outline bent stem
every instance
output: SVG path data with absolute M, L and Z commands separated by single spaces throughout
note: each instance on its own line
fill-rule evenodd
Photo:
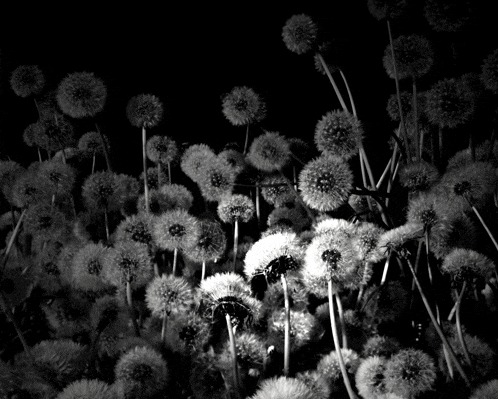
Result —
M 229 313 L 225 313 L 225 317 L 226 321 L 229 338 L 229 342 L 232 361 L 232 369 L 234 389 L 236 394 L 236 398 L 240 399 L 240 386 L 238 366 L 237 359 L 237 353 L 235 339 L 232 325 L 231 320 Z
M 447 350 L 450 357 L 458 371 L 468 387 L 472 388 L 470 381 L 467 376 L 456 356 L 452 348 L 442 330 L 436 319 L 429 303 L 424 293 L 421 285 L 410 261 L 407 257 L 406 259 L 407 263 L 412 274 L 413 278 L 421 297 L 432 323 L 435 328 L 437 333 L 442 341 Z
M 457 300 L 456 305 L 456 324 L 458 337 L 463 353 L 468 364 L 473 371 L 473 366 L 463 334 L 461 322 L 460 313 L 461 304 L 465 290 L 468 282 L 464 280 L 462 288 Z
M 288 287 L 286 279 L 285 274 L 281 274 L 281 280 L 283 291 L 284 297 L 285 317 L 284 354 L 284 375 L 287 376 L 289 375 L 290 353 L 290 307 L 288 291 Z
M 333 300 L 334 292 L 331 280 L 329 278 L 328 285 L 328 296 L 331 325 L 332 332 L 334 344 L 336 351 L 339 365 L 345 386 L 347 390 L 350 399 L 358 399 L 352 388 L 347 372 L 342 354 L 338 335 L 336 322 L 335 317 L 335 313 L 334 304 Z

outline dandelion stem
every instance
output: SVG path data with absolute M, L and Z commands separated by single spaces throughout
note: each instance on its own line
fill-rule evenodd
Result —
M 172 271 L 172 275 L 174 276 L 176 275 L 177 261 L 178 253 L 178 249 L 179 248 L 175 247 L 173 253 L 173 260 Z
M 281 280 L 283 291 L 284 297 L 285 317 L 284 354 L 284 375 L 287 376 L 289 375 L 290 353 L 290 307 L 289 300 L 288 287 L 286 279 L 285 274 L 281 274 Z
M 96 129 L 101 141 L 102 149 L 103 147 L 104 156 L 106 161 L 107 169 L 110 172 L 112 172 L 112 169 L 108 150 L 107 145 L 105 142 L 104 137 L 99 128 L 97 124 L 95 124 Z
M 415 144 L 416 152 L 415 156 L 417 161 L 420 162 L 421 156 L 421 151 L 419 137 L 418 121 L 417 100 L 417 90 L 416 79 L 417 78 L 413 77 L 412 82 L 412 89 L 413 95 L 412 99 L 413 109 L 414 117 L 413 115 L 414 123 L 414 128 Z
M 249 140 L 249 128 L 250 124 L 248 123 L 246 126 L 245 139 L 243 153 L 243 155 L 246 155 L 247 153 L 248 144 Z
M 238 248 L 239 232 L 239 228 L 238 219 L 235 219 L 234 226 L 234 233 L 233 252 L 233 271 L 235 272 L 237 256 Z
M 168 175 L 169 183 L 171 186 L 172 182 L 172 177 L 171 166 L 171 162 L 169 162 L 167 163 L 168 169 Z
M 400 94 L 399 81 L 396 64 L 393 42 L 390 23 L 389 19 L 387 19 L 387 25 L 390 44 L 391 52 L 393 63 L 393 67 L 398 105 L 403 135 L 405 146 L 405 154 L 407 159 L 407 163 L 411 163 L 412 159 L 410 153 L 409 141 L 407 133 L 406 126 L 402 109 L 401 96 Z
M 383 286 L 387 278 L 387 275 L 390 263 L 391 253 L 390 251 L 389 253 L 385 263 L 381 280 L 380 285 Z
M 338 99 L 344 111 L 349 112 L 342 96 L 339 91 L 339 90 L 327 65 L 322 56 L 318 51 L 317 55 L 332 85 Z
M 235 393 L 237 398 L 240 399 L 240 386 L 238 366 L 237 359 L 237 352 L 235 340 L 234 333 L 231 321 L 230 313 L 225 313 L 225 317 L 226 321 L 229 338 L 230 349 L 231 353 L 232 367 L 233 380 Z
M 475 206 L 471 205 L 471 206 L 473 210 L 476 215 L 492 241 L 496 249 L 498 250 L 498 244 L 492 233 L 480 214 L 480 213 Z
M 461 291 L 457 298 L 456 307 L 456 324 L 458 337 L 463 353 L 468 364 L 473 371 L 473 366 L 463 334 L 460 314 L 461 304 L 467 285 L 467 281 L 464 280 Z
M 166 341 L 166 335 L 168 320 L 168 316 L 166 311 L 164 311 L 164 313 L 162 317 L 162 321 L 161 336 L 161 341 L 163 344 L 164 345 Z
M 202 282 L 205 278 L 206 267 L 206 263 L 205 259 L 202 263 L 201 276 L 201 280 Z
M 148 187 L 147 168 L 146 163 L 147 165 L 146 150 L 146 130 L 144 126 L 142 126 L 142 148 L 143 162 L 144 184 L 144 191 L 145 205 L 147 216 L 149 213 L 149 192 Z
M 132 293 L 131 284 L 129 280 L 126 283 L 126 296 L 129 313 L 135 332 L 136 336 L 140 338 L 140 331 L 136 317 L 134 308 L 133 304 Z
M 450 357 L 468 387 L 471 388 L 470 382 L 466 374 L 456 356 L 452 348 L 442 330 L 436 319 L 429 303 L 424 293 L 421 285 L 410 261 L 407 257 L 406 259 L 407 263 L 412 274 L 416 285 L 419 292 L 421 296 L 422 300 L 431 320 L 431 321 L 435 328 L 437 333 L 442 341 L 444 346 L 447 348 Z
M 340 345 L 335 317 L 335 313 L 333 297 L 334 293 L 332 282 L 329 278 L 328 285 L 328 296 L 331 325 L 332 332 L 334 344 L 336 351 L 339 365 L 342 375 L 344 383 L 348 393 L 350 399 L 358 399 L 353 390 L 348 376 L 344 361 L 341 350 Z
M 92 159 L 92 163 L 91 174 L 93 174 L 95 170 L 96 157 L 96 153 L 97 152 L 93 151 Z
M 0 304 L 7 318 L 13 325 L 20 340 L 22 345 L 25 352 L 34 364 L 34 359 L 31 352 L 26 340 L 16 320 L 8 303 L 8 301 L 3 292 L 0 289 Z
M 342 343 L 342 347 L 345 349 L 349 348 L 348 347 L 348 343 L 347 336 L 346 325 L 344 317 L 344 313 L 341 299 L 338 294 L 334 295 L 336 301 L 338 312 L 338 314 L 341 326 Z

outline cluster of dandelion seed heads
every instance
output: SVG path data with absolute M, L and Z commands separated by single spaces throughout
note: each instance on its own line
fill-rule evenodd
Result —
M 326 377 L 328 381 L 335 382 L 341 380 L 341 372 L 339 364 L 338 355 L 337 351 L 335 350 L 327 354 L 322 357 L 318 363 L 316 369 L 318 372 Z M 341 348 L 341 352 L 344 363 L 348 374 L 353 375 L 355 374 L 360 363 L 360 358 L 354 350 Z
M 167 136 L 154 135 L 147 140 L 146 147 L 146 152 L 147 156 L 152 162 L 166 164 L 173 162 L 176 158 L 178 154 L 178 148 L 176 143 L 174 140 Z
M 76 399 L 74 398 L 83 399 L 118 399 L 118 393 L 116 388 L 112 385 L 106 384 L 108 383 L 95 379 L 81 379 L 68 385 L 57 395 L 56 399 Z
M 473 250 L 461 248 L 455 248 L 446 255 L 441 266 L 441 270 L 445 273 L 450 275 L 452 279 L 456 284 L 460 285 L 465 281 L 474 284 L 478 282 L 483 283 L 489 279 L 495 270 L 495 266 L 492 260 L 480 253 Z
M 314 50 L 317 42 L 318 34 L 318 28 L 316 24 L 310 16 L 303 14 L 296 14 L 287 20 L 282 30 L 282 37 L 285 45 L 289 50 L 298 54 L 304 54 Z
M 373 356 L 382 357 L 388 358 L 399 351 L 402 347 L 400 342 L 395 338 L 387 336 L 382 336 L 376 335 L 369 338 L 365 343 L 362 349 L 362 357 L 365 358 Z
M 67 164 L 55 161 L 44 161 L 39 166 L 38 173 L 44 184 L 46 184 L 52 194 L 65 195 L 70 194 L 74 184 L 76 175 L 75 169 L 71 166 Z
M 39 94 L 45 86 L 45 78 L 40 68 L 36 65 L 19 65 L 12 73 L 10 80 L 11 87 L 15 94 L 23 98 Z
M 385 373 L 385 385 L 387 390 L 402 397 L 415 396 L 423 392 L 430 390 L 434 385 L 436 377 L 436 371 L 433 359 L 423 351 L 415 349 L 404 349 L 391 357 L 386 364 Z
M 218 154 L 218 158 L 219 158 L 228 164 L 234 171 L 237 176 L 246 168 L 247 164 L 244 155 L 240 152 L 234 149 L 225 149 Z
M 194 302 L 194 293 L 192 288 L 187 281 L 182 277 L 178 277 L 170 275 L 163 275 L 154 278 L 147 287 L 146 292 L 146 303 L 153 316 L 161 317 L 165 315 L 182 313 L 190 309 Z
M 190 259 L 197 262 L 202 262 L 213 261 L 222 257 L 226 249 L 227 241 L 225 232 L 218 222 L 212 222 L 208 220 L 201 220 L 199 223 L 199 235 L 195 244 L 184 254 Z
M 198 222 L 197 218 L 191 215 L 186 211 L 182 209 L 177 209 L 165 212 L 156 218 L 152 232 L 155 242 L 159 248 L 167 250 L 173 250 L 176 248 L 184 250 L 193 246 L 198 238 L 199 234 Z
M 367 4 L 369 12 L 378 20 L 388 19 L 389 20 L 397 19 L 407 14 L 410 9 L 410 4 L 409 0 L 368 0 Z
M 72 284 L 76 287 L 85 291 L 97 292 L 103 289 L 107 286 L 101 278 L 101 274 L 104 264 L 104 259 L 108 250 L 107 248 L 100 243 L 89 243 L 77 251 L 74 255 L 71 262 L 72 280 Z
M 48 199 L 49 193 L 47 189 L 42 184 L 35 171 L 25 171 L 16 178 L 8 197 L 7 197 L 13 205 L 19 208 L 25 208 L 29 206 Z
M 266 108 L 264 103 L 258 94 L 253 89 L 246 86 L 241 86 L 237 87 L 234 87 L 231 92 L 224 95 L 222 99 L 222 113 L 231 124 L 237 126 L 253 124 L 262 121 L 266 115 Z
M 78 143 L 78 148 L 84 156 L 90 157 L 96 154 L 102 154 L 104 153 L 102 145 L 102 141 L 99 132 L 91 131 L 84 134 L 79 138 Z M 103 135 L 105 144 L 109 149 L 109 140 L 107 136 Z
M 164 111 L 162 103 L 157 96 L 150 94 L 140 94 L 133 97 L 128 101 L 126 108 L 126 114 L 128 119 L 132 126 L 140 128 L 151 128 L 157 126 L 162 119 Z
M 295 233 L 274 233 L 256 241 L 246 254 L 244 261 L 244 272 L 249 280 L 259 275 L 263 275 L 269 283 L 273 283 L 279 279 L 281 275 L 299 268 L 301 264 L 303 255 L 298 239 Z
M 179 208 L 188 211 L 191 207 L 193 203 L 194 199 L 193 195 L 190 190 L 186 187 L 182 185 L 178 184 L 167 184 L 160 187 L 159 191 L 164 197 L 167 202 L 170 203 L 171 208 Z
M 275 206 L 283 201 L 288 199 L 294 195 L 291 191 L 289 187 L 286 183 L 284 178 L 278 174 L 271 174 L 264 177 L 261 182 L 261 194 L 263 198 L 267 203 Z
M 398 79 L 403 79 L 409 77 L 418 78 L 426 74 L 430 69 L 434 61 L 434 53 L 428 40 L 422 36 L 416 35 L 401 35 L 393 41 L 394 54 L 396 65 L 396 70 Z M 388 45 L 384 53 L 383 63 L 387 73 L 391 78 L 395 79 L 394 68 L 394 62 L 393 62 L 391 45 Z
M 286 166 L 290 159 L 290 149 L 289 144 L 285 137 L 276 132 L 265 132 L 265 133 L 255 138 L 250 147 L 247 157 L 250 163 L 257 169 L 266 172 L 272 172 L 280 170 Z
M 61 234 L 65 227 L 66 219 L 63 213 L 57 209 L 52 209 L 51 205 L 45 202 L 32 204 L 27 210 L 24 222 L 24 228 L 27 233 L 34 235 L 39 235 L 46 239 L 50 237 L 54 238 Z
M 218 215 L 223 223 L 233 223 L 236 221 L 243 223 L 247 223 L 254 216 L 255 208 L 253 201 L 248 196 L 241 194 L 234 194 L 222 198 L 218 205 L 217 210 Z
M 337 110 L 326 113 L 317 124 L 315 130 L 314 140 L 318 150 L 329 155 L 337 156 L 344 159 L 348 159 L 357 154 L 363 136 L 363 132 L 359 120 L 353 115 L 346 111 L 340 111 Z
M 57 92 L 57 102 L 62 112 L 74 118 L 80 118 L 91 117 L 103 110 L 107 96 L 107 89 L 102 80 L 94 76 L 94 74 L 89 72 L 74 72 L 63 79 L 59 85 Z
M 476 10 L 474 3 L 469 1 L 446 1 L 442 2 L 437 0 L 429 0 L 425 2 L 424 9 L 424 16 L 428 23 L 435 31 L 442 32 L 455 32 L 463 30 L 467 26 L 469 25 L 475 16 Z
M 347 201 L 352 189 L 353 178 L 353 174 L 348 164 L 340 158 L 332 156 L 322 156 L 309 162 L 301 171 L 299 177 L 299 188 L 304 201 L 307 205 L 313 209 L 323 212 L 335 210 Z

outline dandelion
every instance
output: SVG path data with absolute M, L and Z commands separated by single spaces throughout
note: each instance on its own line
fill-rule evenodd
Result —
M 176 184 L 168 184 L 160 187 L 159 192 L 163 195 L 165 199 L 170 205 L 171 209 L 179 208 L 188 211 L 192 206 L 194 199 L 193 195 L 189 189 L 182 185 Z
M 375 357 L 381 357 L 388 358 L 402 349 L 401 343 L 394 337 L 376 335 L 371 337 L 367 340 L 363 346 L 362 353 L 362 358 Z
M 476 8 L 472 2 L 464 1 L 444 0 L 446 1 L 429 0 L 425 3 L 424 10 L 424 15 L 427 21 L 434 30 L 440 32 L 456 32 L 462 30 L 471 24 L 476 16 Z
M 257 169 L 266 172 L 272 172 L 282 170 L 288 163 L 290 159 L 290 149 L 288 141 L 281 134 L 274 132 L 265 132 L 265 133 L 255 138 L 250 147 L 248 155 L 248 161 Z
M 192 289 L 186 280 L 181 277 L 164 275 L 156 277 L 148 284 L 145 297 L 147 305 L 153 316 L 162 318 L 162 323 L 161 340 L 164 342 L 166 335 L 167 322 L 170 314 L 180 314 L 186 312 L 193 306 L 194 300 L 194 294 Z
M 434 363 L 430 356 L 424 352 L 420 350 L 410 348 L 402 350 L 390 358 L 387 362 L 384 374 L 384 381 L 386 390 L 402 397 L 415 396 L 421 393 L 432 389 L 434 385 L 436 377 L 436 373 Z
M 301 372 L 296 374 L 295 378 L 305 383 L 311 390 L 315 396 L 312 396 L 316 399 L 327 399 L 331 396 L 331 391 L 325 377 L 323 376 L 315 370 L 311 371 L 307 371 Z
M 52 119 L 41 120 L 37 122 L 36 133 L 39 146 L 49 152 L 53 152 L 63 150 L 76 144 L 75 133 L 72 124 L 64 118 L 62 117 L 56 120 Z
M 96 172 L 85 179 L 82 189 L 82 193 L 84 201 L 88 208 L 94 210 L 105 210 L 109 211 L 119 209 L 123 203 L 124 198 L 126 194 L 119 178 L 114 172 Z
M 74 342 L 68 339 L 62 339 L 58 340 L 43 340 L 29 349 L 33 360 L 34 365 L 37 369 L 44 370 L 44 374 L 54 386 L 60 389 L 77 380 L 82 377 L 86 365 L 87 355 L 87 348 L 83 345 Z M 25 352 L 18 356 L 16 363 L 21 369 L 28 370 L 31 368 L 30 361 Z
M 229 196 L 224 197 L 219 203 L 217 208 L 218 214 L 222 222 L 227 223 L 235 223 L 237 222 L 246 223 L 253 217 L 255 209 L 254 210 L 254 205 L 251 199 L 245 195 L 239 194 L 234 194 Z
M 294 15 L 287 20 L 282 30 L 282 36 L 284 43 L 289 50 L 298 54 L 303 54 L 314 50 L 315 48 L 318 36 L 318 27 L 310 16 L 303 14 Z
M 108 384 L 102 381 L 94 379 L 92 380 L 82 379 L 72 383 L 67 386 L 57 395 L 56 399 L 118 399 L 118 393 L 114 386 Z
M 151 255 L 155 252 L 156 247 L 152 232 L 153 228 L 153 220 L 152 216 L 146 215 L 144 212 L 139 214 L 126 217 L 117 227 L 115 233 L 115 238 L 116 242 L 129 240 L 145 245 L 149 248 Z
M 246 169 L 247 165 L 244 155 L 240 152 L 236 150 L 232 149 L 227 149 L 222 151 L 218 154 L 218 158 L 219 158 L 231 166 L 237 176 Z
M 387 20 L 397 19 L 401 17 L 405 16 L 410 9 L 410 2 L 406 0 L 368 0 L 367 4 L 369 12 L 378 20 L 389 19 Z
M 340 158 L 329 156 L 322 156 L 309 162 L 302 170 L 299 176 L 299 188 L 304 201 L 308 206 L 321 212 L 331 211 L 336 209 L 346 202 L 352 189 L 353 175 L 349 166 Z
M 46 161 L 41 163 L 38 170 L 38 174 L 49 191 L 53 195 L 65 196 L 70 194 L 74 185 L 76 173 L 74 168 L 69 165 L 60 162 L 50 161 Z
M 89 243 L 76 252 L 73 257 L 71 262 L 72 278 L 72 282 L 73 286 L 84 291 L 97 293 L 105 290 L 108 286 L 103 280 L 101 274 L 104 263 L 104 259 L 108 249 L 101 244 Z
M 233 169 L 220 158 L 215 157 L 213 158 L 207 159 L 199 172 L 197 180 L 201 193 L 205 200 L 214 202 L 221 201 L 225 196 L 230 195 L 233 189 L 236 177 Z
M 434 165 L 423 161 L 405 165 L 400 169 L 399 178 L 400 184 L 411 192 L 427 191 L 439 180 L 439 173 Z
M 282 377 L 275 377 L 267 379 L 262 382 L 258 391 L 253 395 L 251 399 L 315 399 L 316 397 L 314 392 L 302 381 L 296 378 L 293 378 L 281 376 Z
M 40 93 L 44 87 L 45 83 L 45 78 L 43 73 L 37 65 L 19 65 L 12 73 L 10 80 L 10 85 L 15 94 L 20 97 L 24 98 L 36 95 Z
M 356 372 L 355 377 L 356 386 L 360 395 L 364 398 L 373 398 L 382 397 L 387 393 L 384 382 L 384 375 L 386 363 L 386 358 L 375 356 L 371 356 L 362 360 Z
M 401 256 L 405 255 L 406 246 L 409 242 L 421 236 L 423 226 L 417 223 L 408 223 L 386 231 L 379 237 L 378 246 L 386 258 L 392 252 L 394 252 Z
M 152 349 L 145 347 L 136 347 L 121 356 L 115 367 L 115 374 L 117 382 L 120 384 L 120 393 L 125 397 L 133 397 L 150 398 L 155 397 L 166 388 L 169 378 L 169 370 L 168 363 L 159 353 Z
M 498 93 L 498 49 L 496 49 L 485 58 L 481 67 L 481 79 L 486 89 L 496 94 Z
M 331 111 L 324 115 L 321 120 L 317 123 L 315 130 L 314 140 L 318 150 L 325 154 L 339 157 L 346 160 L 357 154 L 363 135 L 363 131 L 360 123 L 357 118 L 346 111 Z
M 133 97 L 128 101 L 126 108 L 126 115 L 131 125 L 138 128 L 151 128 L 157 126 L 163 116 L 164 111 L 162 102 L 155 95 L 149 94 L 140 94 Z
M 225 94 L 222 99 L 222 113 L 231 124 L 237 126 L 243 126 L 260 122 L 266 115 L 266 108 L 264 103 L 260 97 L 252 88 L 245 86 L 239 86 L 232 89 L 230 93 Z
M 154 135 L 147 140 L 146 148 L 147 156 L 152 162 L 156 163 L 161 163 L 166 165 L 174 161 L 178 154 L 178 148 L 176 143 L 174 140 L 167 136 Z
M 199 229 L 197 219 L 186 211 L 182 209 L 168 211 L 157 217 L 154 225 L 152 234 L 157 245 L 160 249 L 174 251 L 173 270 L 174 275 L 176 271 L 177 259 L 178 250 L 185 250 L 192 247 L 195 243 L 199 236 Z
M 482 384 L 476 389 L 472 392 L 472 397 L 471 395 L 470 399 L 491 399 L 495 398 L 498 392 L 498 379 L 494 379 Z
M 94 116 L 103 110 L 107 96 L 107 91 L 106 87 L 101 79 L 95 77 L 93 73 L 85 72 L 76 72 L 70 74 L 61 81 L 58 87 L 57 94 L 57 102 L 62 112 L 74 118 L 82 118 Z
M 417 35 L 402 35 L 393 41 L 394 52 L 396 59 L 396 70 L 398 79 L 403 79 L 409 77 L 414 78 L 419 78 L 428 73 L 434 61 L 434 53 L 429 42 L 425 37 Z M 389 77 L 395 78 L 394 66 L 390 44 L 385 50 L 383 60 L 384 66 Z
M 291 198 L 294 199 L 294 195 L 291 191 L 284 178 L 279 174 L 270 174 L 262 179 L 260 184 L 261 186 L 261 194 L 263 198 L 268 204 L 276 206 L 280 205 Z
M 409 310 L 410 302 L 409 293 L 402 283 L 396 280 L 394 280 L 381 285 L 382 286 L 373 286 L 366 291 L 364 296 L 366 299 L 362 308 L 366 315 L 371 318 L 372 321 L 379 324 L 396 321 L 403 317 Z
M 195 144 L 188 147 L 184 152 L 181 158 L 180 166 L 183 172 L 194 182 L 198 182 L 199 174 L 201 170 L 209 159 L 216 157 L 214 151 L 210 147 L 205 144 Z
M 460 248 L 454 248 L 444 259 L 440 269 L 445 273 L 451 276 L 453 282 L 459 286 L 465 282 L 477 287 L 482 287 L 491 277 L 495 270 L 495 266 L 492 260 L 480 253 L 473 250 Z
M 201 280 L 204 279 L 206 271 L 206 263 L 221 258 L 226 249 L 227 241 L 225 233 L 223 229 L 219 223 L 207 220 L 199 220 L 199 236 L 195 244 L 186 251 L 185 254 L 188 258 L 196 262 L 202 262 L 202 267 Z
M 465 88 L 461 81 L 454 79 L 443 79 L 434 84 L 428 92 L 426 96 L 425 111 L 429 121 L 437 126 L 444 127 L 453 128 L 465 123 L 469 120 L 473 111 L 472 102 L 468 92 Z
M 105 155 L 105 152 L 110 148 L 108 136 L 98 132 L 91 131 L 86 133 L 82 135 L 78 141 L 78 145 L 77 146 L 79 150 L 81 155 L 86 158 L 92 158 L 92 169 L 91 173 L 93 174 L 95 170 L 96 155 Z M 103 139 L 104 144 L 101 143 Z
M 155 189 L 150 189 L 149 192 L 149 212 L 152 217 L 160 215 L 167 211 L 173 210 L 174 208 L 170 202 L 165 194 L 161 190 Z M 139 213 L 146 213 L 145 195 L 141 193 L 136 200 L 136 208 Z
M 267 223 L 269 228 L 282 226 L 287 228 L 291 228 L 292 231 L 298 234 L 309 226 L 310 224 L 309 218 L 305 215 L 301 209 L 297 208 L 290 208 L 282 207 L 280 208 L 275 208 L 268 216 Z
M 250 289 L 242 277 L 234 273 L 223 273 L 211 276 L 202 281 L 200 285 L 200 291 L 201 297 L 206 303 L 207 308 L 211 313 L 211 319 L 214 321 L 218 320 L 220 316 L 225 318 L 227 328 L 229 336 L 232 362 L 233 385 L 236 392 L 240 392 L 240 386 L 236 346 L 234 334 L 233 325 L 240 326 L 246 321 L 251 321 L 254 316 L 258 316 L 262 305 L 256 299 L 252 298 Z
M 320 218 L 313 228 L 315 235 L 319 235 L 323 233 L 333 233 L 339 237 L 346 239 L 352 239 L 355 237 L 357 225 L 344 219 L 335 218 L 326 216 L 320 220 Z
M 16 176 L 9 196 L 6 195 L 7 199 L 15 206 L 19 208 L 26 208 L 34 204 L 48 200 L 49 196 L 45 186 L 43 186 L 36 172 L 28 171 L 22 171 L 19 169 L 12 177 Z
M 334 384 L 339 382 L 341 378 L 341 367 L 339 363 L 338 350 L 334 350 L 323 356 L 319 361 L 316 368 L 317 372 L 324 376 L 333 391 Z M 340 350 L 344 365 L 347 372 L 348 378 L 354 376 L 360 363 L 360 359 L 357 353 L 350 349 L 341 348 Z

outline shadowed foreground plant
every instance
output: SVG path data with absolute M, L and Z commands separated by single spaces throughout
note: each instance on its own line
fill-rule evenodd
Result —
M 121 356 L 115 367 L 115 373 L 118 391 L 125 398 L 142 398 L 147 399 L 155 397 L 166 388 L 169 378 L 168 362 L 157 352 L 151 348 L 137 346 Z

